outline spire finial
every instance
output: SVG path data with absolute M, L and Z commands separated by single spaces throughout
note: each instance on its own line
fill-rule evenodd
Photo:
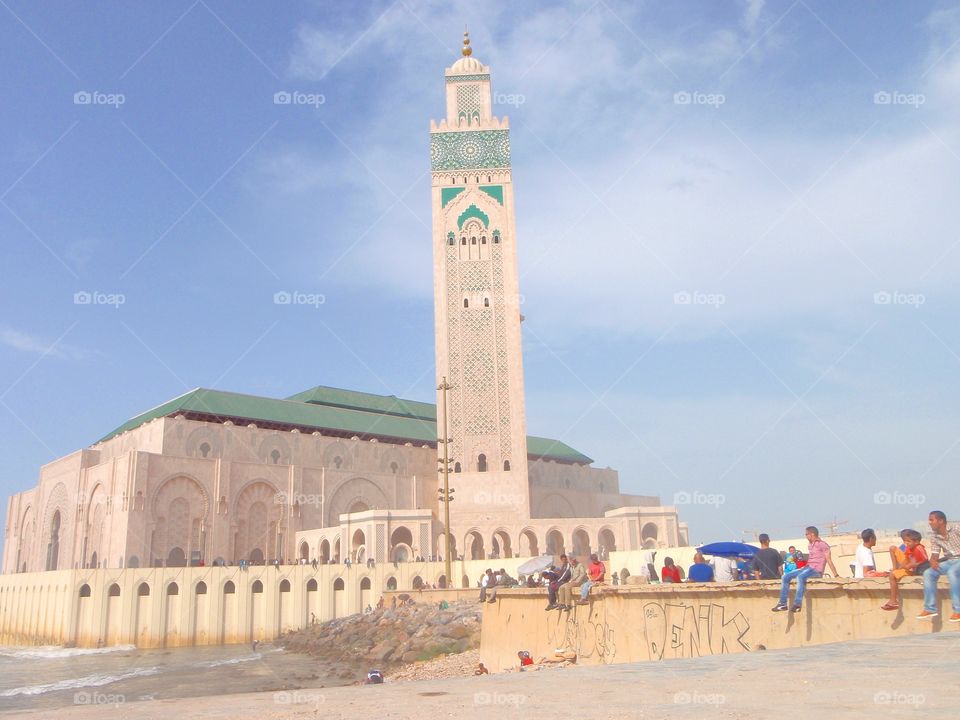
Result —
M 472 55 L 472 49 L 470 46 L 469 32 L 465 23 L 465 30 L 463 40 L 462 54 L 464 57 L 468 57 Z

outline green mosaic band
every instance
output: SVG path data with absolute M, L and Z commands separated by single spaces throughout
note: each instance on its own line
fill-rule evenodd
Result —
M 510 153 L 509 130 L 482 130 L 439 133 L 431 133 L 431 171 L 510 168 Z

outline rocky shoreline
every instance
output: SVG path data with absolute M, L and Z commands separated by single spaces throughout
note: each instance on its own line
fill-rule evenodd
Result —
M 479 647 L 482 609 L 477 602 L 460 601 L 443 608 L 438 605 L 414 604 L 336 619 L 285 635 L 278 642 L 284 649 L 327 661 L 356 664 L 358 660 L 385 671 L 389 677 L 402 675 L 401 667 L 449 656 L 457 656 L 473 651 L 468 656 L 436 665 L 441 676 L 454 677 L 472 673 L 480 659 L 476 651 Z M 452 674 L 447 674 L 441 667 L 446 667 Z

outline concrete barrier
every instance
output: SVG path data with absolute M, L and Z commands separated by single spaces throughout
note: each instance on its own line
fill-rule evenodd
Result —
M 942 613 L 933 622 L 914 619 L 922 607 L 922 578 L 906 578 L 902 583 L 901 610 L 894 612 L 880 610 L 890 590 L 885 578 L 869 579 L 822 579 L 809 582 L 802 613 L 771 612 L 779 593 L 780 581 L 752 581 L 718 584 L 712 583 L 623 586 L 602 586 L 591 589 L 589 605 L 576 606 L 572 611 L 545 611 L 546 591 L 518 589 L 500 591 L 495 604 L 485 605 L 481 639 L 481 656 L 493 672 L 518 664 L 517 651 L 529 650 L 535 659 L 554 657 L 558 650 L 575 651 L 578 664 L 622 663 L 756 651 L 760 649 L 788 648 L 858 639 L 869 639 L 946 631 L 960 631 L 960 624 L 947 623 L 942 612 L 951 613 L 945 578 L 941 581 L 940 600 Z

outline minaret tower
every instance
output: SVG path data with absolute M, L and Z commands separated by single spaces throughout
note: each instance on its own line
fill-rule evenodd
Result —
M 447 396 L 451 465 L 450 484 L 456 488 L 451 524 L 459 552 L 470 558 L 470 548 L 463 548 L 464 534 L 475 527 L 482 532 L 491 525 L 529 518 L 529 495 L 516 241 L 508 119 L 493 117 L 490 69 L 472 56 L 469 35 L 465 31 L 461 58 L 445 71 L 446 119 L 431 122 L 432 216 L 435 295 L 436 366 L 438 383 L 443 376 L 452 387 Z

